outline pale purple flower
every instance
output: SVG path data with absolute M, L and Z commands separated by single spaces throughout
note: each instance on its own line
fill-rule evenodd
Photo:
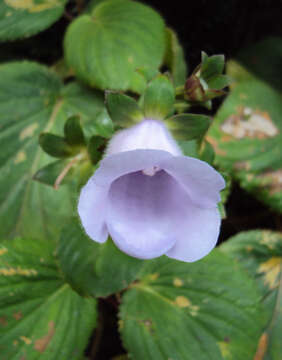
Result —
M 105 242 L 109 234 L 118 248 L 129 255 L 143 259 L 151 259 L 165 254 L 169 257 L 188 262 L 196 261 L 209 253 L 214 247 L 218 238 L 221 220 L 217 205 L 220 200 L 220 191 L 226 186 L 222 176 L 209 165 L 203 161 L 183 155 L 180 148 L 162 122 L 154 120 L 143 120 L 142 122 L 128 129 L 121 131 L 114 136 L 110 142 L 105 157 L 101 162 L 99 167 L 83 188 L 79 199 L 78 210 L 83 227 L 90 238 L 101 243 Z

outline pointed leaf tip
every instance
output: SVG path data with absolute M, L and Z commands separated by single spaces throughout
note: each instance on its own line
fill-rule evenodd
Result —
M 68 144 L 71 145 L 83 145 L 85 144 L 85 140 L 84 136 L 83 131 L 80 124 L 80 120 L 79 116 L 74 116 L 70 117 L 66 122 L 64 128 L 65 139 Z
M 167 76 L 163 75 L 159 75 L 150 82 L 147 87 L 144 93 L 143 107 L 146 118 L 154 119 L 157 120 L 157 119 L 161 120 L 172 114 L 174 110 L 175 91 L 172 83 Z

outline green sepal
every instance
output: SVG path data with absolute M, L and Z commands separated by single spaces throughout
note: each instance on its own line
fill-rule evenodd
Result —
M 42 149 L 48 154 L 53 157 L 60 158 L 65 158 L 70 157 L 74 155 L 76 151 L 69 145 L 63 137 L 59 136 L 49 133 L 41 133 L 39 137 L 39 143 Z
M 190 107 L 190 104 L 184 100 L 183 99 L 177 100 L 179 99 L 176 99 L 174 105 L 175 111 L 177 114 L 181 114 L 188 111 Z
M 130 90 L 132 93 L 141 94 L 143 93 L 146 87 L 147 83 L 147 81 L 143 74 L 142 74 L 137 70 L 133 73 L 130 85 Z
M 167 46 L 165 59 L 165 63 L 168 67 L 172 74 L 173 80 L 175 87 L 180 86 L 184 84 L 187 76 L 187 66 L 185 60 L 184 52 L 182 47 L 179 41 L 176 33 L 172 29 L 168 28 L 166 29 L 167 41 Z
M 111 118 L 115 125 L 122 127 L 128 127 L 142 120 L 144 116 L 136 101 L 132 97 L 119 93 L 109 92 L 106 96 L 106 103 L 107 109 Z
M 202 78 L 206 80 L 207 80 L 215 76 L 222 74 L 222 73 L 224 69 L 225 60 L 224 55 L 214 55 L 209 57 L 205 52 L 202 52 L 202 60 L 200 68 L 200 73 Z
M 167 126 L 177 140 L 187 140 L 200 139 L 204 136 L 208 129 L 210 125 L 211 121 L 209 117 L 204 115 L 192 114 L 180 114 L 172 117 L 166 121 Z
M 101 136 L 105 138 L 111 138 L 114 132 L 114 125 L 110 116 L 106 108 L 103 109 L 103 110 L 98 113 L 95 117 L 95 121 L 92 121 L 87 124 L 88 125 L 83 127 L 83 131 L 87 139 L 91 138 L 91 136 L 96 135 Z
M 199 158 L 204 161 L 212 165 L 215 157 L 215 153 L 213 147 L 209 142 L 205 140 L 201 145 L 199 152 Z
M 65 168 L 67 165 L 69 161 L 67 160 L 58 160 L 56 161 L 51 163 L 38 170 L 33 177 L 33 181 L 34 180 L 38 181 L 47 185 L 54 186 L 59 176 Z M 71 170 L 70 170 L 63 179 L 61 183 L 62 184 L 66 183 L 71 177 Z
M 223 89 L 228 86 L 232 83 L 232 80 L 230 76 L 221 74 L 222 75 L 217 75 L 207 80 L 208 87 L 211 89 L 215 90 L 219 90 Z
M 70 145 L 72 146 L 79 145 L 83 145 L 85 144 L 85 140 L 82 128 L 81 128 L 79 116 L 71 116 L 66 122 L 64 128 L 65 141 Z
M 143 102 L 143 107 L 146 118 L 157 119 L 161 120 L 172 114 L 174 110 L 175 91 L 173 85 L 169 79 L 164 75 L 159 75 L 149 83 L 144 93 Z
M 147 82 L 152 80 L 154 78 L 159 74 L 159 71 L 155 69 L 141 68 L 137 69 L 136 72 L 140 74 Z
M 84 296 L 104 297 L 117 292 L 125 288 L 136 279 L 137 275 L 145 262 L 127 255 L 119 250 L 110 239 L 103 243 L 98 243 L 87 237 L 77 220 L 74 219 L 67 224 L 63 230 L 58 244 L 57 257 L 64 277 L 71 285 L 77 291 Z M 94 210 L 100 212 L 99 206 Z
M 38 181 L 46 185 L 52 186 L 57 190 L 60 186 L 71 182 L 79 189 L 83 185 L 84 185 L 93 172 L 93 166 L 91 162 L 85 157 L 81 154 L 79 154 L 72 158 L 62 160 L 58 160 L 47 165 L 37 171 L 33 177 L 33 180 Z
M 97 164 L 100 160 L 102 158 L 104 147 L 105 149 L 106 142 L 105 138 L 104 138 L 100 136 L 92 136 L 89 141 L 87 149 L 92 163 L 95 164 Z

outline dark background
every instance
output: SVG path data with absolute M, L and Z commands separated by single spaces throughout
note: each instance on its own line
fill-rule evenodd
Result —
M 239 50 L 252 44 L 268 36 L 282 36 L 281 16 L 282 6 L 282 0 L 201 0 L 169 1 L 166 5 L 164 1 L 156 0 L 142 1 L 152 6 L 162 14 L 166 20 L 168 25 L 176 30 L 183 45 L 189 65 L 193 67 L 199 63 L 200 57 L 200 52 L 203 50 L 210 55 L 218 53 L 224 53 L 227 58 L 235 56 Z
M 147 0 L 142 2 L 151 6 L 161 13 L 168 25 L 176 31 L 184 48 L 190 71 L 200 62 L 200 54 L 203 49 L 208 55 L 219 54 L 225 54 L 227 59 L 234 57 L 240 50 L 253 44 L 269 36 L 282 36 L 281 16 L 282 0 L 204 0 L 170 1 L 166 3 L 160 0 Z M 50 28 L 43 32 L 28 39 L 9 43 L 1 44 L 0 61 L 28 59 L 51 65 L 63 57 L 62 45 L 64 34 L 72 16 L 77 16 L 77 3 L 82 4 L 83 0 L 71 0 L 67 6 L 66 14 Z M 240 189 L 238 185 L 234 184 L 231 195 L 227 203 L 227 218 L 223 221 L 220 242 L 224 241 L 229 237 L 243 230 L 262 228 L 282 231 L 282 221 L 281 217 L 257 201 L 250 195 Z M 98 328 L 90 342 L 86 355 L 92 358 L 96 352 L 96 358 L 107 360 L 114 356 L 123 352 L 117 330 L 117 304 L 114 296 L 100 301 L 100 313 L 103 318 L 103 326 Z M 98 340 L 102 339 L 98 349 Z
M 198 64 L 200 60 L 200 52 L 203 50 L 209 54 L 223 53 L 228 58 L 235 56 L 238 51 L 268 36 L 282 36 L 281 16 L 282 6 L 282 0 L 190 0 L 182 1 L 144 0 L 143 2 L 160 12 L 169 26 L 176 30 L 183 46 L 190 69 Z M 77 4 L 87 4 L 90 0 L 69 0 L 66 14 L 50 28 L 43 32 L 26 40 L 22 40 L 11 43 L 1 44 L 0 60 L 23 59 L 33 59 L 47 64 L 51 64 L 62 57 L 62 43 L 65 30 L 70 21 L 71 16 L 76 16 Z

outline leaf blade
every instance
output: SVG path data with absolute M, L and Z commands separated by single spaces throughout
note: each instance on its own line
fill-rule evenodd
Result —
M 86 345 L 91 331 L 95 324 L 96 318 L 95 299 L 83 299 L 62 281 L 53 255 L 53 246 L 45 241 L 18 239 L 1 243 L 0 247 L 1 251 L 0 266 L 1 270 L 0 283 L 1 294 L 0 307 L 0 318 L 2 319 L 0 328 L 1 340 L 0 338 L 1 355 L 12 360 L 22 357 L 27 357 L 32 360 L 39 359 L 68 359 L 72 357 L 77 358 L 81 356 Z M 64 347 L 60 345 L 64 340 Z M 73 316 L 74 312 L 78 315 Z
M 268 321 L 258 344 L 257 354 L 260 354 L 261 358 L 265 358 L 273 360 L 279 360 L 282 350 L 282 346 L 280 340 L 282 317 L 282 239 L 281 233 L 266 231 L 254 230 L 240 233 L 230 239 L 220 247 L 224 252 L 234 257 L 246 270 L 256 281 L 262 293 L 262 300 L 267 310 Z
M 57 0 L 47 1 L 39 3 L 38 1 L 30 1 L 26 2 L 22 1 L 16 1 L 7 0 L 1 1 L 0 8 L 0 41 L 9 41 L 26 37 L 29 37 L 39 32 L 44 30 L 53 24 L 62 14 L 67 0 Z
M 120 251 L 109 238 L 104 244 L 100 244 L 88 238 L 84 233 L 78 221 L 74 219 L 63 231 L 58 246 L 57 253 L 60 265 L 65 277 L 69 283 L 83 295 L 98 297 L 104 297 L 126 288 L 136 277 L 138 272 L 144 263 L 140 260 L 129 256 Z
M 214 252 L 203 260 L 190 264 L 175 261 L 164 257 L 148 262 L 139 276 L 139 282 L 135 283 L 124 295 L 120 316 L 121 320 L 120 327 L 123 341 L 130 354 L 137 360 L 147 358 L 162 359 L 173 358 L 186 360 L 195 359 L 226 359 L 231 358 L 251 360 L 256 350 L 256 344 L 254 339 L 258 339 L 263 323 L 259 317 L 261 309 L 257 290 L 253 281 L 228 258 Z
M 102 89 L 125 90 L 137 88 L 131 84 L 136 80 L 136 69 L 144 67 L 155 71 L 160 65 L 164 56 L 165 46 L 165 32 L 164 23 L 159 14 L 147 6 L 136 2 L 125 0 L 110 0 L 102 2 L 92 9 L 91 14 L 86 14 L 78 17 L 69 27 L 66 34 L 64 42 L 65 55 L 68 63 L 74 70 L 77 76 L 90 85 Z

